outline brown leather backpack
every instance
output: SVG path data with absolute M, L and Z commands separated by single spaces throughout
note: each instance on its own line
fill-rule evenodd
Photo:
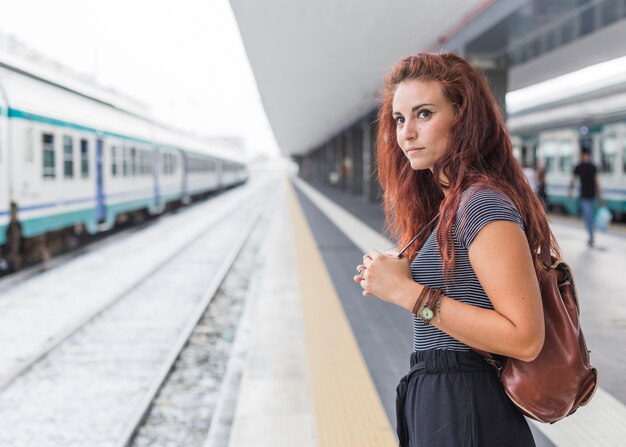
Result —
M 598 372 L 590 363 L 589 353 L 579 321 L 579 304 L 573 276 L 569 266 L 562 260 L 548 257 L 549 251 L 542 248 L 542 260 L 548 271 L 547 279 L 541 286 L 541 291 L 545 323 L 545 339 L 543 347 L 536 359 L 529 362 L 507 357 L 497 358 L 487 353 L 475 350 L 497 369 L 506 393 L 526 416 L 545 423 L 553 423 L 573 413 L 591 400 L 598 386 Z M 550 247 L 544 243 L 543 247 Z

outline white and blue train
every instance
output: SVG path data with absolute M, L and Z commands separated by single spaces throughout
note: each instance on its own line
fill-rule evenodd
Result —
M 59 80 L 49 73 L 44 76 L 37 72 L 0 61 L 0 248 L 8 249 L 7 230 L 19 228 L 23 251 L 36 246 L 28 241 L 44 239 L 49 245 L 57 237 L 73 232 L 95 233 L 112 228 L 116 222 L 138 213 L 157 214 L 174 204 L 187 203 L 195 197 L 245 182 L 249 174 L 242 155 L 157 123 L 128 101 L 99 89 L 63 78 Z
M 546 189 L 548 205 L 563 209 L 570 214 L 578 214 L 577 191 L 570 195 L 568 190 L 572 177 L 572 171 L 581 158 L 581 150 L 586 149 L 591 151 L 592 159 L 598 170 L 598 178 L 606 204 L 618 219 L 626 216 L 626 74 L 607 73 L 604 77 L 593 82 L 588 81 L 577 87 L 573 87 L 545 94 L 537 99 L 521 97 L 519 102 L 525 104 L 510 111 L 508 125 L 516 155 L 522 163 L 537 166 L 542 163 L 546 168 Z

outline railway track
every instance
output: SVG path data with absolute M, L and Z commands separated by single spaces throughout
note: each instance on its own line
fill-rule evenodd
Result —
M 239 336 L 242 313 L 253 304 L 256 287 L 268 247 L 266 236 L 272 219 L 273 203 L 260 219 L 208 305 L 179 352 L 171 356 L 176 358 L 162 380 L 155 382 L 154 395 L 146 394 L 145 407 L 138 409 L 116 446 L 122 447 L 141 447 L 155 445 L 183 445 L 187 447 L 204 447 L 219 402 L 227 367 L 230 361 L 235 340 Z
M 256 195 L 243 206 L 233 206 L 232 213 L 220 219 L 220 223 L 199 239 L 196 234 L 174 255 L 137 281 L 105 306 L 48 346 L 8 380 L 0 397 L 0 445 L 64 445 L 128 445 L 148 410 L 154 397 L 193 330 L 255 226 L 267 202 Z
M 189 210 L 146 229 L 145 234 L 129 234 L 111 242 L 109 246 L 94 247 L 93 251 L 73 256 L 32 282 L 34 275 L 2 288 L 3 295 L 0 303 L 0 343 L 5 347 L 0 353 L 0 392 L 49 352 L 112 305 L 134 290 L 178 254 L 194 243 L 197 238 L 219 224 L 220 220 L 232 213 L 255 193 L 253 189 L 245 193 L 226 195 L 207 207 Z M 185 224 L 188 219 L 198 220 L 198 224 L 189 228 L 189 233 L 175 237 L 172 233 Z M 211 214 L 210 218 L 200 219 L 208 209 Z M 155 236 L 148 232 L 156 232 L 159 247 L 154 242 Z M 112 282 L 106 275 L 114 276 L 118 281 Z M 59 315 L 58 308 L 63 308 L 63 314 Z M 149 252 L 148 256 L 142 255 L 142 251 Z

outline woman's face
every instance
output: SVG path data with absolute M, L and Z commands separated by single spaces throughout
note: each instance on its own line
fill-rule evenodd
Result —
M 398 84 L 393 99 L 392 112 L 396 125 L 397 142 L 405 154 L 414 170 L 432 169 L 436 161 L 441 158 L 447 149 L 451 126 L 455 118 L 455 111 L 452 103 L 444 96 L 441 85 L 438 81 L 408 80 Z

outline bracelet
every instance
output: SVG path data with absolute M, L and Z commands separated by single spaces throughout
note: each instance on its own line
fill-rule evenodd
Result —
M 421 307 L 426 300 L 428 294 L 431 289 L 427 286 L 423 286 L 423 288 L 419 296 L 415 302 L 413 307 L 412 312 L 414 315 L 419 316 L 419 311 Z
M 441 322 L 441 314 L 440 310 L 441 304 L 441 293 L 440 293 L 436 303 L 434 311 L 437 316 L 437 324 L 440 324 Z
M 425 285 L 413 308 L 413 313 L 427 324 L 430 324 L 432 319 L 439 309 L 441 299 L 442 291 L 438 289 L 432 289 L 426 286 Z

